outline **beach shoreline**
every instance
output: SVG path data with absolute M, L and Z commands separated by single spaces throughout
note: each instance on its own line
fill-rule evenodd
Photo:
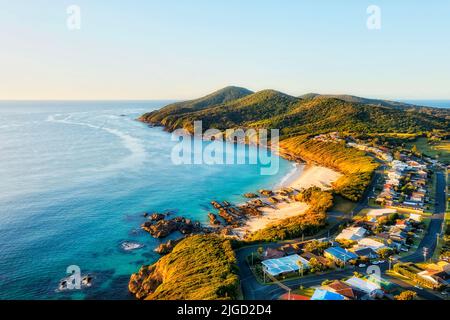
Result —
M 305 163 L 294 163 L 295 169 L 282 179 L 274 191 L 277 195 L 274 197 L 280 202 L 276 203 L 270 203 L 264 198 L 260 199 L 269 205 L 261 209 L 262 215 L 248 219 L 244 225 L 234 230 L 234 234 L 239 238 L 245 238 L 246 235 L 253 233 L 281 220 L 300 215 L 306 212 L 309 207 L 306 203 L 295 201 L 285 196 L 281 196 L 278 192 L 284 189 L 289 188 L 298 191 L 316 186 L 324 190 L 331 190 L 331 184 L 343 175 L 329 168 Z

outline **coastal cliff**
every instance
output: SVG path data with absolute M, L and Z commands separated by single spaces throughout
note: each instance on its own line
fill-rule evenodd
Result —
M 212 300 L 235 299 L 239 296 L 239 279 L 237 273 L 236 259 L 229 240 L 213 235 L 194 235 L 183 240 L 174 247 L 173 251 L 151 266 L 144 266 L 136 273 L 132 275 L 129 284 L 129 289 L 138 299 L 153 300 Z

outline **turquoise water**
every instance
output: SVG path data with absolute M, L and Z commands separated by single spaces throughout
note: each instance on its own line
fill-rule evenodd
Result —
M 170 156 L 173 145 L 169 135 L 160 128 L 151 128 L 134 120 L 141 113 L 164 106 L 164 102 L 0 102 L 0 299 L 128 299 L 127 283 L 130 275 L 142 265 L 154 262 L 159 256 L 152 251 L 160 242 L 138 228 L 144 220 L 143 212 L 164 211 L 168 210 L 206 223 L 210 200 L 242 201 L 242 193 L 273 187 L 292 170 L 292 164 L 280 159 L 279 173 L 274 176 L 260 176 L 260 165 L 196 166 L 188 165 L 176 166 L 171 163 Z M 93 287 L 81 291 L 57 292 L 58 282 L 66 276 L 66 268 L 70 265 L 79 265 L 83 274 L 94 274 Z M 131 252 L 124 252 L 119 245 L 124 241 L 134 241 L 146 245 L 143 249 Z

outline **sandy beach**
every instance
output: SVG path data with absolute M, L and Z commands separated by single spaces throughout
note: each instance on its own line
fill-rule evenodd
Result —
M 281 201 L 276 204 L 271 204 L 272 207 L 266 207 L 261 210 L 263 214 L 262 216 L 249 219 L 243 227 L 234 230 L 235 234 L 241 238 L 248 234 L 264 228 L 270 224 L 283 219 L 299 215 L 305 212 L 308 208 L 307 204 L 293 201 L 279 195 L 275 197 Z M 299 164 L 295 164 L 295 170 L 281 182 L 278 190 L 284 188 L 293 188 L 298 190 L 315 186 L 319 187 L 325 190 L 330 189 L 332 183 L 343 175 L 329 168 L 311 165 Z
M 342 176 L 342 174 L 331 169 L 324 167 L 312 165 L 299 164 L 295 164 L 296 168 L 294 172 L 287 178 L 285 182 L 281 184 L 281 187 L 290 187 L 296 189 L 300 189 L 309 188 L 313 186 L 319 187 L 325 190 L 331 189 L 331 184 Z

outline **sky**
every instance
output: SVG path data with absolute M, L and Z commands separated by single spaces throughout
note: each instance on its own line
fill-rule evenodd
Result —
M 242 86 L 256 91 L 269 88 L 295 95 L 307 93 L 351 94 L 368 97 L 396 99 L 450 99 L 450 1 L 390 0 L 303 1 L 299 0 L 55 0 L 0 0 L 0 100 L 109 100 L 184 99 L 198 97 L 229 85 Z M 380 10 L 380 29 L 368 29 L 367 20 L 375 16 L 366 9 L 375 4 Z M 79 21 L 73 13 L 68 14 L 66 8 L 75 4 L 80 10 Z M 79 29 L 68 28 L 68 22 L 80 21 Z

